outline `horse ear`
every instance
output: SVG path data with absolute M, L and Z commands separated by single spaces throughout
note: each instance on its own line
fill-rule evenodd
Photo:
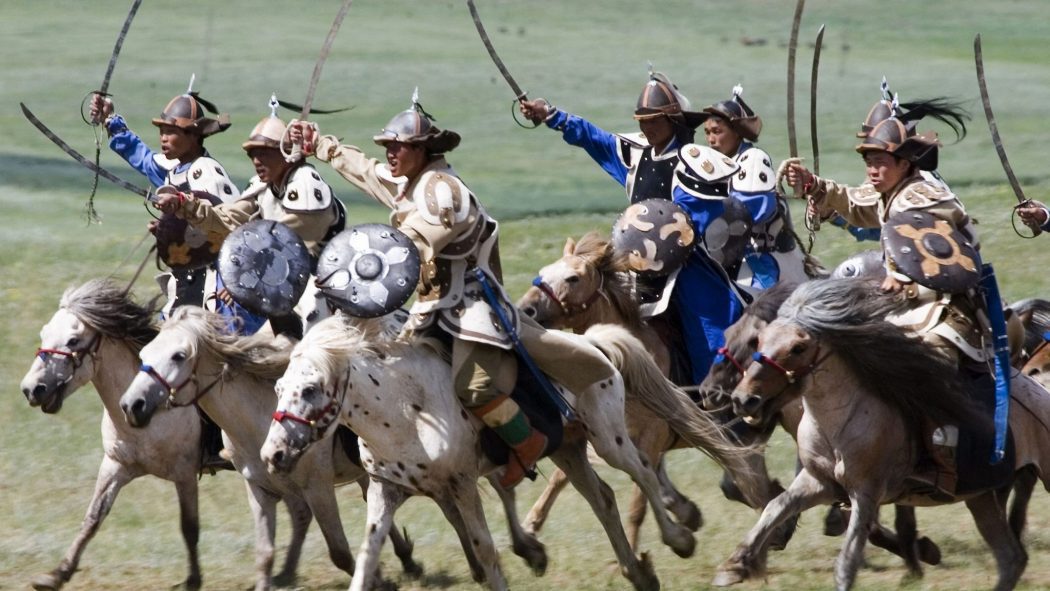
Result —
M 563 255 L 566 256 L 572 255 L 575 251 L 576 243 L 572 237 L 568 237 L 563 250 Z
M 1017 313 L 1018 318 L 1024 327 L 1028 327 L 1031 323 L 1034 313 L 1034 309 L 1028 309 L 1021 312 Z M 1007 308 L 1007 310 L 1013 312 L 1012 309 Z

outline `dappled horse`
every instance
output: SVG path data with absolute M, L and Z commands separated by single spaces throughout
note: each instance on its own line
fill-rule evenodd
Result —
M 186 306 L 175 309 L 154 340 L 140 351 L 141 371 L 134 377 L 119 403 L 130 425 L 143 428 L 184 407 L 197 406 L 223 429 L 224 443 L 237 470 L 244 476 L 256 534 L 256 590 L 270 589 L 273 562 L 277 501 L 284 500 L 292 517 L 292 541 L 287 553 L 297 561 L 310 520 L 316 518 L 335 566 L 353 575 L 354 563 L 341 523 L 334 488 L 335 483 L 360 481 L 365 487 L 364 472 L 339 445 L 318 446 L 306 455 L 295 471 L 287 475 L 270 474 L 259 455 L 276 402 L 274 383 L 286 367 L 291 344 L 266 334 L 242 336 L 228 334 L 224 318 L 198 307 Z M 396 528 L 390 533 L 406 572 L 418 574 L 420 568 L 411 561 L 411 542 L 402 539 Z M 380 323 L 374 323 L 377 334 L 386 330 Z M 290 582 L 279 577 L 273 582 L 284 585 Z
M 153 322 L 157 310 L 135 303 L 124 290 L 107 281 L 96 279 L 66 290 L 61 299 L 59 308 L 41 330 L 41 343 L 31 367 L 21 382 L 22 391 L 32 406 L 38 406 L 47 414 L 58 413 L 65 399 L 91 381 L 104 406 L 101 428 L 104 452 L 93 495 L 79 532 L 58 567 L 31 580 L 35 589 L 58 589 L 73 576 L 84 550 L 112 508 L 118 494 L 127 483 L 143 475 L 152 475 L 175 483 L 180 511 L 180 525 L 189 556 L 189 575 L 182 585 L 189 590 L 201 588 L 201 575 L 198 557 L 199 520 L 197 479 L 200 462 L 200 421 L 196 409 L 186 408 L 173 411 L 146 429 L 134 429 L 127 425 L 119 406 L 119 398 L 138 371 L 138 351 L 157 334 Z
M 556 329 L 566 328 L 581 333 L 598 323 L 610 323 L 622 326 L 643 342 L 665 376 L 670 375 L 671 355 L 665 342 L 654 328 L 642 318 L 633 291 L 633 279 L 628 270 L 626 256 L 615 252 L 609 240 L 591 231 L 578 241 L 567 239 L 561 259 L 542 268 L 531 287 L 517 303 L 518 308 L 547 328 Z M 628 431 L 638 447 L 659 470 L 664 505 L 683 523 L 695 531 L 702 523 L 700 509 L 676 489 L 667 477 L 663 462 L 663 452 L 691 446 L 676 434 L 675 425 L 661 419 L 633 399 L 628 390 Z M 547 487 L 526 518 L 525 529 L 535 532 L 542 526 L 558 493 L 566 483 L 563 474 L 557 471 L 552 474 Z M 756 452 L 746 456 L 759 487 L 757 510 L 777 495 L 781 488 L 769 478 L 763 455 Z M 633 548 L 637 549 L 639 532 L 646 510 L 645 497 L 635 488 L 628 515 L 628 535 Z M 723 480 L 723 490 L 734 490 L 733 499 L 744 501 L 727 474 Z M 763 443 L 769 436 L 765 433 L 740 443 L 747 445 Z
M 453 392 L 449 365 L 425 343 L 378 342 L 337 315 L 314 326 L 295 349 L 285 375 L 278 381 L 279 405 L 262 455 L 277 469 L 290 469 L 310 446 L 330 434 L 336 424 L 344 423 L 360 435 L 363 464 L 373 478 L 368 491 L 368 524 L 351 590 L 371 588 L 371 572 L 394 511 L 409 495 L 418 494 L 434 498 L 457 533 L 475 580 L 495 589 L 507 588 L 481 505 L 476 479 L 496 467 L 480 452 L 478 441 L 482 423 L 464 408 Z M 554 331 L 544 338 L 571 339 L 586 347 L 597 347 L 610 361 L 613 377 L 576 392 L 563 391 L 579 419 L 567 426 L 562 445 L 549 456 L 590 504 L 609 537 L 624 575 L 639 589 L 656 589 L 660 585 L 647 560 L 639 560 L 630 548 L 619 521 L 614 494 L 587 462 L 587 442 L 610 466 L 625 471 L 643 488 L 653 507 L 665 543 L 680 555 L 689 556 L 696 546 L 690 531 L 670 520 L 660 504 L 656 474 L 628 438 L 624 418 L 625 380 L 638 396 L 662 413 L 677 412 L 692 402 L 663 378 L 644 350 L 643 345 L 621 328 L 604 325 L 580 336 Z M 691 435 L 722 463 L 741 469 L 736 450 L 714 424 L 694 425 Z
M 720 566 L 714 582 L 719 586 L 735 583 L 764 572 L 768 535 L 777 524 L 812 506 L 847 500 L 852 508 L 850 523 L 834 570 L 837 588 L 848 590 L 862 561 L 864 545 L 876 520 L 878 505 L 890 502 L 923 506 L 943 503 L 908 483 L 920 451 L 918 421 L 924 416 L 936 424 L 958 425 L 961 432 L 991 430 L 990 418 L 974 404 L 957 369 L 927 346 L 881 318 L 901 304 L 894 296 L 877 291 L 874 283 L 854 280 L 825 280 L 802 284 L 780 309 L 779 318 L 760 331 L 759 350 L 733 394 L 734 408 L 750 420 L 760 422 L 781 396 L 801 396 L 805 410 L 797 433 L 802 468 L 786 492 L 774 499 L 731 557 Z M 1050 479 L 1044 469 L 1050 459 L 1050 394 L 1029 377 L 1016 372 L 1011 378 L 1011 409 L 1009 421 L 1014 447 L 1013 465 L 1006 467 L 1008 481 L 961 487 L 957 501 L 964 501 L 994 555 L 998 570 L 997 590 L 1013 589 L 1023 572 L 1028 558 L 1021 541 L 1018 519 L 1006 519 L 1005 507 L 1010 485 L 1023 480 L 1033 485 L 1036 476 L 1050 489 Z

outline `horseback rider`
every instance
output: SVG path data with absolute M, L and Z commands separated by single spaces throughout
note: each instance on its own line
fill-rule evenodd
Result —
M 747 248 L 737 281 L 746 287 L 757 289 L 766 289 L 781 281 L 798 282 L 807 280 L 804 255 L 795 240 L 786 201 L 778 195 L 775 186 L 775 174 L 769 154 L 755 145 L 762 129 L 762 120 L 742 98 L 743 88 L 737 84 L 732 90 L 732 97 L 702 109 L 706 117 L 703 126 L 708 146 L 733 159 L 740 165 L 739 171 L 728 179 L 729 194 L 747 205 L 753 221 L 750 243 Z
M 925 179 L 921 172 L 936 170 L 940 143 L 935 132 L 917 133 L 916 122 L 930 112 L 925 109 L 913 109 L 906 114 L 899 111 L 873 126 L 855 149 L 865 160 L 871 192 L 863 192 L 813 175 L 800 165 L 788 166 L 787 181 L 806 195 L 822 217 L 839 213 L 851 224 L 864 228 L 882 228 L 886 274 L 881 288 L 885 291 L 900 293 L 907 303 L 906 310 L 887 319 L 914 333 L 935 350 L 954 363 L 984 391 L 996 389 L 988 368 L 992 356 L 985 346 L 990 340 L 985 302 L 975 287 L 976 279 L 967 285 L 935 289 L 919 283 L 929 283 L 929 278 L 913 271 L 899 253 L 925 249 L 897 249 L 888 227 L 902 228 L 900 213 L 916 218 L 927 214 L 933 221 L 932 227 L 918 232 L 936 232 L 941 236 L 930 244 L 955 243 L 958 256 L 938 260 L 938 270 L 951 264 L 969 266 L 971 273 L 980 273 L 973 265 L 979 245 L 974 225 L 957 196 L 944 185 Z M 957 477 L 954 455 L 958 434 L 956 427 L 924 424 L 922 442 L 933 465 L 919 465 L 916 478 L 945 494 L 954 495 Z M 952 118 L 961 122 L 961 114 L 952 110 Z
M 196 198 L 192 193 L 172 193 L 160 195 L 156 206 L 167 213 L 171 213 L 201 229 L 224 237 L 250 220 L 263 219 L 280 222 L 291 228 L 305 242 L 314 267 L 325 242 L 345 227 L 345 208 L 314 167 L 303 159 L 288 163 L 280 149 L 280 142 L 288 127 L 276 114 L 276 97 L 271 99 L 271 113 L 255 126 L 242 146 L 257 172 L 237 201 L 215 205 L 206 200 Z M 218 278 L 217 289 L 220 312 L 239 317 L 244 324 L 242 331 L 248 334 L 254 333 L 267 319 L 247 311 L 233 300 Z M 269 318 L 274 333 L 286 335 L 297 340 L 303 338 L 302 320 L 294 313 Z
M 966 135 L 965 115 L 955 112 L 955 107 L 951 101 L 945 97 L 896 104 L 895 96 L 890 90 L 887 80 L 883 77 L 880 87 L 881 97 L 869 110 L 856 135 L 861 139 L 865 138 L 877 124 L 893 115 L 895 108 L 903 113 L 918 109 L 929 111 L 928 115 L 933 117 L 948 125 L 956 134 L 957 140 L 961 140 Z M 879 228 L 863 228 L 852 225 L 842 216 L 836 213 L 831 213 L 828 222 L 849 232 L 858 241 L 877 241 L 880 237 Z M 936 170 L 923 170 L 919 172 L 925 180 L 950 191 L 949 186 Z M 850 188 L 859 200 L 870 199 L 876 192 L 869 182 L 865 182 L 858 186 Z M 797 168 L 805 168 L 799 161 L 792 164 Z
M 748 298 L 732 285 L 738 261 L 714 260 L 722 253 L 707 251 L 707 245 L 714 242 L 705 236 L 711 222 L 725 215 L 728 178 L 739 170 L 739 165 L 709 147 L 693 144 L 695 129 L 710 115 L 691 111 L 689 101 L 664 74 L 652 71 L 639 96 L 634 116 L 642 133 L 622 135 L 609 133 L 580 117 L 557 109 L 544 99 L 522 102 L 521 110 L 525 117 L 561 132 L 566 142 L 582 148 L 611 176 L 624 187 L 630 203 L 656 198 L 675 201 L 689 213 L 697 235 L 705 237 L 704 246 L 691 252 L 684 266 L 672 275 L 654 278 L 640 275 L 636 278 L 643 313 L 667 342 L 672 355 L 672 379 L 679 384 L 697 384 L 702 381 L 724 340 L 724 330 L 738 318 Z
M 151 121 L 159 130 L 161 153 L 156 153 L 136 134 L 129 129 L 123 117 L 115 113 L 112 99 L 97 93 L 92 96 L 90 111 L 93 120 L 103 122 L 110 139 L 109 147 L 127 161 L 130 166 L 145 176 L 153 186 L 171 185 L 183 192 L 197 191 L 210 194 L 223 202 L 233 202 L 239 193 L 223 166 L 209 155 L 204 146 L 205 138 L 226 130 L 230 125 L 228 114 L 219 114 L 214 118 L 207 116 L 206 109 L 215 112 L 214 106 L 200 98 L 196 92 L 189 91 L 171 99 L 160 116 Z M 157 277 L 170 298 L 163 312 L 168 315 L 173 308 L 182 305 L 203 305 L 206 293 L 212 292 L 206 286 L 214 276 L 214 267 L 196 269 L 173 269 L 170 276 Z M 157 232 L 157 221 L 151 221 L 150 230 Z
M 506 313 L 519 328 L 521 339 L 543 369 L 568 386 L 590 384 L 609 377 L 606 370 L 595 371 L 581 349 L 548 349 L 551 361 L 562 364 L 560 373 L 531 349 L 529 339 L 560 340 L 519 316 L 503 290 L 498 245 L 498 225 L 445 159 L 445 155 L 461 142 L 457 132 L 439 129 L 413 96 L 412 107 L 395 115 L 373 140 L 386 150 L 386 164 L 366 156 L 357 146 L 341 145 L 334 135 L 317 136 L 314 124 L 297 123 L 289 130 L 292 141 L 302 145 L 303 151 L 331 164 L 344 178 L 391 211 L 390 222 L 413 241 L 420 253 L 421 267 L 416 299 L 402 335 L 434 336 L 452 341 L 452 370 L 454 390 L 462 403 L 509 446 L 512 452 L 500 483 L 509 489 L 528 476 L 547 448 L 547 437 L 533 426 L 527 416 L 509 395 L 514 389 L 518 366 L 509 335 L 493 320 L 496 316 L 485 297 L 473 270 L 481 269 L 494 287 Z

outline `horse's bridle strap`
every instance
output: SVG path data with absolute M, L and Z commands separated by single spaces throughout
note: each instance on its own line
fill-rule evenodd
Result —
M 92 339 L 84 349 L 80 350 L 64 350 L 52 348 L 38 348 L 35 355 L 43 361 L 45 355 L 57 355 L 72 358 L 75 367 L 79 367 L 83 362 L 83 356 L 94 356 L 97 352 L 101 344 L 100 334 L 96 333 Z
M 745 374 L 745 369 L 742 365 L 732 354 L 729 348 L 725 346 L 723 346 L 717 349 L 718 357 L 714 360 L 717 364 L 721 359 L 728 360 L 732 363 L 741 375 Z
M 579 304 L 568 304 L 561 300 L 548 283 L 545 282 L 541 276 L 537 276 L 532 280 L 532 285 L 536 287 L 550 299 L 559 306 L 565 315 L 569 316 L 586 311 L 595 302 L 601 297 L 604 284 L 604 276 L 599 276 L 600 283 L 593 293 L 585 300 Z
M 753 360 L 763 365 L 774 369 L 782 374 L 786 379 L 789 384 L 794 384 L 797 380 L 810 374 L 818 366 L 830 356 L 830 350 L 821 357 L 819 347 L 812 363 L 797 370 L 792 370 L 785 367 L 772 358 L 757 350 L 752 356 Z

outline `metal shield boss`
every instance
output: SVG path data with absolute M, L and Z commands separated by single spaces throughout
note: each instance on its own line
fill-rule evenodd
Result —
M 742 261 L 751 236 L 751 230 L 753 223 L 749 210 L 741 201 L 733 197 L 728 197 L 723 200 L 724 207 L 723 212 L 720 216 L 709 223 L 703 235 L 703 242 L 711 258 L 722 266 L 730 266 Z
M 336 235 L 326 246 L 322 252 L 317 265 L 317 285 L 331 304 L 353 316 L 366 318 L 382 316 L 399 308 L 410 298 L 419 280 L 421 263 L 417 248 L 404 233 L 386 224 L 370 223 L 353 226 Z
M 309 253 L 302 239 L 289 227 L 276 221 L 260 219 L 247 223 L 233 231 L 225 240 L 219 254 L 218 271 L 226 289 L 237 302 L 251 311 L 269 317 L 283 316 L 290 313 L 304 292 L 310 275 L 310 260 Z
M 617 219 L 613 226 L 612 243 L 617 252 L 627 252 L 630 269 L 642 275 L 657 277 L 667 275 L 677 270 L 684 264 L 696 242 L 696 237 L 689 217 L 683 209 L 672 201 L 664 199 L 647 199 L 630 205 Z
M 166 265 L 175 270 L 191 270 L 204 267 L 215 261 L 224 239 L 218 234 L 206 232 L 189 224 L 184 220 L 171 213 L 164 213 L 159 219 L 154 233 L 159 257 Z M 195 198 L 209 201 L 213 206 L 222 203 L 218 197 L 199 191 L 191 192 Z M 159 196 L 168 193 L 177 193 L 178 189 L 170 185 L 165 185 L 158 188 L 156 192 Z
M 971 242 L 948 222 L 923 211 L 913 210 L 893 214 L 882 227 L 881 239 L 886 252 L 896 265 L 897 270 L 919 284 L 934 290 L 952 293 L 959 293 L 976 286 L 980 279 L 981 259 Z

